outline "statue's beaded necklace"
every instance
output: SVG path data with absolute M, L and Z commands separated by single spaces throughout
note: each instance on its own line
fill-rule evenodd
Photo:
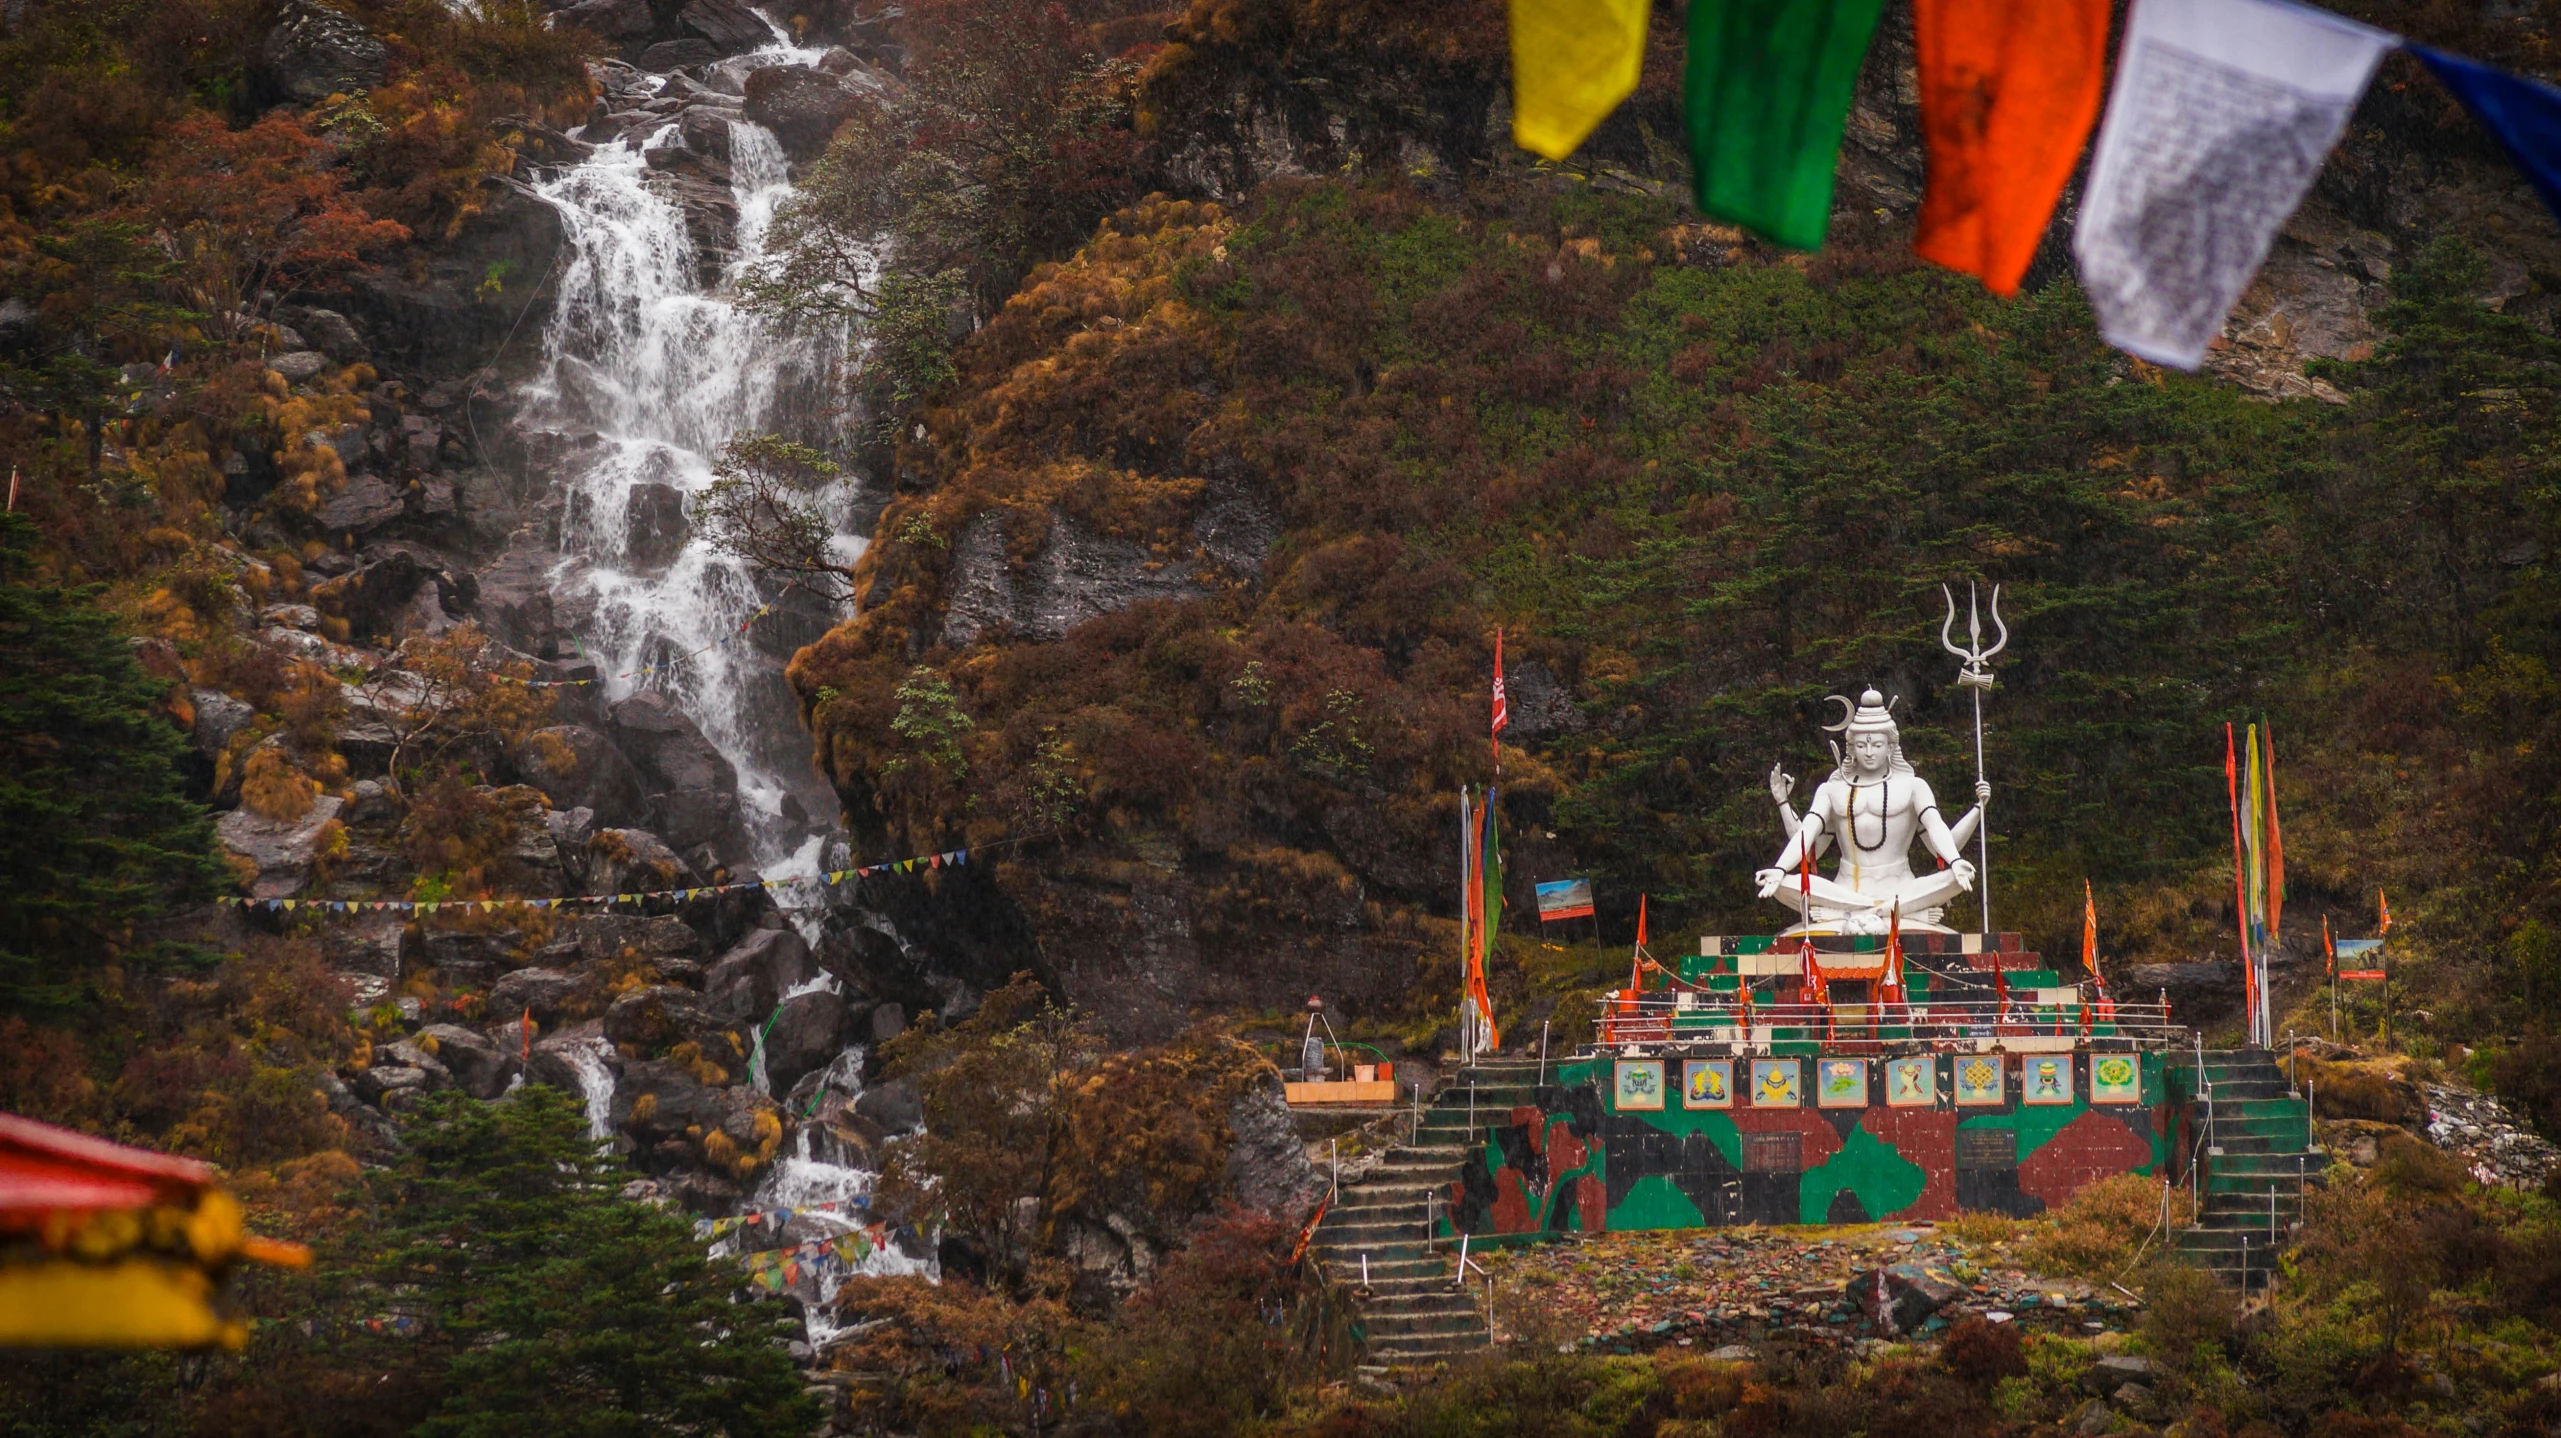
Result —
M 1863 852 L 1876 852 L 1885 849 L 1890 831 L 1887 816 L 1891 813 L 1890 776 L 1875 786 L 1881 790 L 1878 814 L 1880 835 L 1873 845 L 1860 838 L 1858 823 L 1860 817 L 1858 798 L 1861 787 L 1854 781 L 1848 781 L 1849 798 L 1846 805 L 1848 834 L 1853 846 Z

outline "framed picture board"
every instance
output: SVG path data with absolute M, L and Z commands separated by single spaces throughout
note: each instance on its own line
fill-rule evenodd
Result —
M 1621 1059 L 1615 1065 L 1615 1110 L 1621 1112 L 1662 1110 L 1665 1106 L 1664 1082 L 1665 1062 L 1658 1059 Z
M 1955 1061 L 1955 1097 L 1957 1104 L 1967 1106 L 1991 1106 L 2006 1103 L 2006 1060 L 1999 1054 L 1958 1055 Z
M 1916 1107 L 1933 1106 L 1938 1102 L 1937 1062 L 1934 1056 L 1922 1055 L 1888 1060 L 1885 1064 L 1886 1101 L 1892 1107 Z
M 1868 1064 L 1866 1059 L 1822 1056 L 1815 1061 L 1818 1106 L 1824 1108 L 1865 1108 L 1868 1101 Z
M 1752 1105 L 1758 1108 L 1797 1108 L 1802 1106 L 1802 1063 L 1796 1058 L 1756 1059 L 1752 1061 L 1753 1084 Z
M 1730 1109 L 1733 1105 L 1732 1076 L 1732 1060 L 1688 1060 L 1683 1063 L 1682 1105 L 1685 1109 L 1700 1110 Z
M 2074 1064 L 2070 1054 L 2028 1055 L 2022 1061 L 2022 1082 L 2021 1103 L 2029 1105 L 2068 1105 L 2074 1101 Z

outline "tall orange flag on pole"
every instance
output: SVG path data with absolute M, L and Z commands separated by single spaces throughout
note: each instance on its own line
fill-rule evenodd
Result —
M 2053 209 L 2077 162 L 2102 102 L 2110 0 L 1914 0 L 1922 127 L 1927 150 L 1927 182 L 1914 250 L 1933 262 L 1977 276 L 1996 294 L 2015 294 L 2041 241 Z

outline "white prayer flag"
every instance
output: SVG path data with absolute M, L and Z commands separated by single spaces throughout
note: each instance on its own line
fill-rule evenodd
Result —
M 2134 0 L 2074 239 L 2082 281 L 2109 343 L 2152 362 L 2193 370 L 2311 184 L 2395 36 L 2325 12 L 2277 0 Z

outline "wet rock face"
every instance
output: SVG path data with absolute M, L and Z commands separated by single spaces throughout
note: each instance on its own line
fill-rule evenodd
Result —
M 823 988 L 784 1000 L 764 1035 L 766 1073 L 772 1090 L 787 1092 L 805 1076 L 827 1066 L 840 1053 L 849 1013 L 843 996 Z
M 686 518 L 683 492 L 670 484 L 643 484 L 631 489 L 626 512 L 624 553 L 630 563 L 643 569 L 660 570 L 673 561 L 683 548 L 690 532 Z
M 733 1019 L 753 1020 L 771 1012 L 783 992 L 808 980 L 816 972 L 807 943 L 790 929 L 760 929 L 750 934 L 712 965 L 705 979 L 704 995 L 714 1012 Z M 789 1086 L 778 1080 L 774 1086 L 782 1090 Z
M 543 790 L 558 810 L 586 809 L 592 812 L 592 826 L 623 827 L 643 823 L 648 811 L 642 776 L 620 748 L 602 733 L 581 724 L 561 724 L 535 731 L 514 755 L 517 770 L 527 782 Z
M 1194 553 L 1169 560 L 1141 544 L 1097 534 L 1069 516 L 1052 515 L 1046 538 L 1030 562 L 1017 566 L 1009 560 L 1004 518 L 991 511 L 965 526 L 955 544 L 942 637 L 957 646 L 1000 634 L 1029 639 L 1056 640 L 1084 621 L 1120 611 L 1145 600 L 1190 600 L 1210 593 L 1208 580 L 1257 576 L 1280 528 L 1277 515 L 1241 485 L 1216 487 L 1193 523 Z
M 288 819 L 270 819 L 244 807 L 227 812 L 217 823 L 217 834 L 224 847 L 256 868 L 250 894 L 260 899 L 297 897 L 311 882 L 315 857 L 324 829 L 335 820 L 343 801 L 326 795 L 317 798 L 303 815 Z
M 384 81 L 388 52 L 384 44 L 352 17 L 306 0 L 287 0 L 261 48 L 261 57 L 269 82 L 286 97 L 300 104 L 314 103 L 338 94 L 377 87 Z
M 795 67 L 771 67 L 752 72 L 745 81 L 745 118 L 772 131 L 787 156 L 802 163 L 817 158 L 841 125 L 863 109 L 875 84 L 839 77 L 820 70 Z
M 1240 1205 L 1266 1213 L 1294 1217 L 1305 1212 L 1328 1182 L 1315 1170 L 1293 1124 L 1277 1074 L 1236 1099 L 1229 1111 L 1230 1146 L 1225 1171 L 1225 1187 Z

